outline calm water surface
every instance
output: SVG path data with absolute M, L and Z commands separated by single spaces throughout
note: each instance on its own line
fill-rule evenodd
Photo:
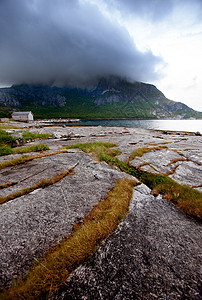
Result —
M 179 131 L 198 132 L 202 133 L 202 119 L 198 120 L 148 120 L 126 119 L 88 119 L 90 120 L 85 119 L 87 120 L 82 120 L 82 122 L 76 124 L 72 124 L 70 125 L 85 126 L 105 126 L 114 127 L 112 126 L 119 127 L 127 127 L 138 128 L 151 129 L 164 130 Z

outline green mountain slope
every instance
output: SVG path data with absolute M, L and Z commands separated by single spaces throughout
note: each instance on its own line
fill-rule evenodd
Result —
M 5 115 L 5 108 L 11 108 L 6 110 L 6 114 L 13 110 L 31 110 L 34 114 L 35 118 L 188 118 L 192 117 L 197 118 L 202 118 L 202 113 L 195 111 L 182 103 L 172 101 L 166 98 L 154 85 L 137 82 L 133 83 L 118 77 L 113 76 L 106 78 L 101 78 L 95 87 L 86 89 L 82 88 L 60 87 L 38 86 L 21 85 L 0 89 L 0 105 L 4 110 L 0 108 L 0 116 Z

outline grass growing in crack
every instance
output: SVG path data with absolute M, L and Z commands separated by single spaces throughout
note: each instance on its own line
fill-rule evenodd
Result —
M 144 154 L 152 151 L 157 150 L 167 149 L 169 147 L 165 146 L 159 146 L 155 147 L 144 147 L 136 149 L 131 153 L 129 160 L 133 160 L 134 158 L 138 156 L 139 157 L 143 156 Z
M 0 199 L 0 204 L 2 204 L 9 201 L 27 194 L 39 188 L 44 188 L 55 183 L 59 181 L 69 174 L 72 170 L 71 168 L 70 170 L 61 172 L 61 173 L 49 179 L 43 179 L 37 183 L 30 187 L 28 187 L 24 188 L 6 196 L 1 196 Z
M 168 166 L 175 163 L 184 161 L 188 161 L 188 159 L 183 157 L 179 158 L 175 158 L 170 161 L 167 165 Z
M 132 194 L 132 190 L 135 183 L 127 179 L 116 181 L 115 187 L 108 194 L 105 200 L 96 205 L 89 215 L 85 218 L 83 222 L 74 226 L 74 231 L 68 238 L 63 240 L 60 244 L 48 251 L 45 257 L 39 260 L 35 259 L 37 263 L 30 272 L 28 272 L 24 280 L 19 281 L 15 286 L 1 295 L 3 299 L 43 299 L 49 296 L 59 286 L 64 283 L 71 272 L 84 261 L 90 257 L 96 249 L 101 240 L 105 238 L 117 225 L 124 216 L 127 211 Z M 112 155 L 109 155 L 110 150 L 107 146 L 102 152 L 95 149 L 90 145 L 98 159 L 105 161 L 111 165 L 117 166 L 121 170 L 136 177 L 147 185 L 152 189 L 154 194 L 162 193 L 168 199 L 173 201 L 178 207 L 193 215 L 201 217 L 201 203 L 202 197 L 199 192 L 187 187 L 181 186 L 167 176 L 152 174 L 136 169 L 125 162 L 122 162 Z M 89 147 L 85 147 L 83 143 L 77 145 L 73 145 L 67 148 L 80 148 L 86 152 L 90 152 Z M 191 198 L 195 201 L 193 211 L 190 208 L 191 204 L 186 200 Z M 184 208 L 180 207 L 183 201 L 185 201 Z M 100 144 L 95 147 L 100 147 Z
M 33 141 L 38 138 L 45 139 L 47 139 L 52 135 L 48 134 L 44 134 L 34 133 L 28 132 L 24 132 L 22 135 L 23 138 L 25 142 L 29 141 L 29 140 Z
M 5 161 L 1 162 L 0 163 L 0 170 L 5 168 L 7 167 L 14 166 L 25 163 L 27 162 L 35 159 L 44 157 L 58 154 L 62 153 L 66 153 L 66 150 L 58 150 L 51 153 L 39 154 L 32 156 L 23 155 L 22 157 Z
M 44 144 L 38 144 L 36 145 L 30 146 L 22 148 L 18 147 L 19 148 L 14 148 L 13 150 L 13 154 L 19 154 L 31 152 L 38 152 L 43 151 L 50 150 L 48 146 Z
M 48 251 L 44 258 L 39 260 L 35 259 L 37 263 L 30 272 L 29 271 L 23 280 L 18 281 L 18 283 L 9 290 L 4 291 L 2 295 L 2 299 L 45 299 L 62 284 L 64 283 L 72 271 L 88 258 L 92 256 L 100 242 L 110 234 L 117 226 L 120 221 L 125 215 L 127 213 L 134 186 L 137 182 L 127 179 L 116 180 L 114 188 L 110 191 L 103 201 L 100 201 L 93 209 L 87 217 L 83 220 L 82 224 L 78 224 L 74 226 L 72 234 L 55 247 Z
M 102 143 L 98 143 L 98 145 L 95 143 L 90 143 L 94 146 L 88 144 L 83 144 L 71 145 L 72 149 L 73 147 L 78 148 L 86 152 L 94 151 L 94 153 L 100 161 L 104 161 L 111 165 L 118 167 L 122 171 L 129 174 L 134 176 L 149 187 L 152 191 L 154 195 L 161 194 L 168 200 L 173 202 L 177 207 L 186 213 L 197 218 L 202 219 L 202 194 L 198 191 L 186 186 L 181 185 L 165 175 L 155 174 L 144 171 L 141 170 L 132 166 L 127 162 L 122 162 L 112 155 L 110 157 L 110 149 L 107 148 L 108 154 L 105 148 L 103 151 L 98 151 L 93 148 L 100 147 Z M 135 150 L 138 154 L 145 153 L 152 150 L 159 150 L 165 148 L 163 145 L 162 147 L 146 148 L 140 148 L 140 151 Z M 117 145 L 112 144 L 112 147 Z
M 112 158 L 105 154 L 101 154 L 99 159 L 105 161 L 111 165 L 115 165 L 122 171 L 134 176 L 149 187 L 154 195 L 162 194 L 165 199 L 173 202 L 176 206 L 187 214 L 202 219 L 202 193 L 187 186 L 181 185 L 176 182 L 167 176 L 156 174 L 146 172 L 135 168 L 129 165 L 128 163 L 119 161 L 117 158 Z
M 2 189 L 10 187 L 16 184 L 16 182 L 7 182 L 6 184 L 2 184 L 0 185 L 0 189 Z
M 162 194 L 164 198 L 168 200 L 173 202 L 178 208 L 182 210 L 186 213 L 197 218 L 202 219 L 202 193 L 187 186 L 181 185 L 174 181 L 168 177 L 166 177 L 166 179 L 164 183 L 157 184 L 153 189 L 153 194 Z

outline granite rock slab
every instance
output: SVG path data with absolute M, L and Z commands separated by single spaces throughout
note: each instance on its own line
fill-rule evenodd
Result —
M 72 226 L 87 215 L 92 209 L 94 205 L 104 198 L 109 190 L 114 184 L 115 180 L 126 177 L 127 175 L 109 166 L 104 162 L 98 163 L 92 159 L 90 155 L 83 153 L 66 153 L 36 160 L 24 167 L 23 174 L 29 173 L 30 170 L 40 170 L 41 167 L 55 166 L 55 170 L 47 169 L 51 176 L 53 172 L 57 172 L 70 167 L 76 165 L 72 174 L 68 175 L 57 183 L 43 189 L 39 189 L 27 195 L 15 199 L 1 205 L 0 208 L 0 249 L 1 253 L 0 260 L 0 287 L 7 286 L 11 283 L 11 280 L 26 272 L 31 266 L 34 260 L 42 255 L 51 247 L 55 245 L 64 237 L 68 236 L 71 232 Z M 17 171 L 15 176 L 20 173 L 20 167 Z M 11 176 L 9 172 L 8 176 Z
M 133 198 L 130 205 L 130 209 L 124 220 L 110 237 L 103 242 L 100 248 L 88 262 L 77 269 L 70 277 L 67 281 L 65 286 L 61 287 L 51 299 L 59 300 L 68 299 L 128 299 L 197 299 L 201 299 L 200 291 L 202 276 L 200 268 L 200 258 L 202 238 L 202 229 L 201 224 L 192 219 L 187 218 L 172 205 L 164 200 L 159 196 L 156 198 L 150 194 L 149 189 L 143 185 L 134 188 Z

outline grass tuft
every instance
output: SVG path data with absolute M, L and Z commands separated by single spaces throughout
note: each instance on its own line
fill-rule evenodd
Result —
M 55 247 L 48 251 L 44 258 L 39 260 L 35 259 L 36 263 L 32 270 L 28 272 L 24 279 L 19 281 L 10 289 L 3 292 L 2 299 L 43 299 L 47 298 L 62 284 L 64 284 L 71 272 L 94 253 L 100 242 L 110 234 L 117 226 L 120 221 L 128 211 L 130 200 L 132 196 L 133 188 L 136 182 L 128 179 L 122 179 L 116 181 L 114 188 L 110 191 L 103 201 L 100 201 L 83 221 L 83 222 L 74 226 L 72 234 L 68 238 L 64 239 Z
M 0 156 L 3 156 L 8 155 L 13 153 L 13 151 L 9 145 L 4 145 L 0 146 Z
M 113 143 L 101 142 L 94 142 L 90 143 L 84 143 L 74 144 L 64 147 L 67 149 L 72 149 L 77 148 L 87 153 L 93 153 L 96 157 L 98 160 L 101 153 L 105 153 L 111 157 L 115 157 L 117 155 L 121 153 L 118 149 L 112 149 L 110 148 L 117 147 L 117 145 Z
M 113 143 L 101 142 L 91 142 L 87 143 L 81 143 L 69 145 L 64 148 L 69 149 L 73 149 L 77 148 L 85 152 L 89 152 L 88 153 L 92 152 L 96 152 L 97 150 L 97 148 L 105 149 L 107 148 L 116 147 L 117 145 Z
M 12 143 L 15 142 L 15 138 L 13 138 L 10 134 L 5 131 L 0 129 L 0 155 L 6 155 L 7 153 L 10 154 L 11 148 Z

